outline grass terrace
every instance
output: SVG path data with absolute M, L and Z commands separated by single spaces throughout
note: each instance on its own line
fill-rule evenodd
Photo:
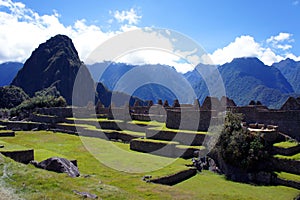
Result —
M 82 199 L 72 192 L 75 190 L 96 194 L 103 199 L 200 199 L 211 200 L 222 199 L 227 200 L 235 199 L 246 200 L 250 199 L 254 200 L 265 199 L 283 200 L 292 199 L 299 194 L 299 190 L 287 187 L 277 186 L 256 186 L 232 182 L 227 180 L 222 176 L 216 175 L 208 171 L 204 171 L 188 180 L 171 187 L 167 186 L 147 183 L 141 180 L 144 175 L 151 175 L 155 177 L 165 176 L 186 169 L 185 164 L 190 164 L 191 160 L 178 159 L 174 159 L 132 151 L 129 148 L 129 144 L 108 141 L 97 138 L 80 137 L 67 134 L 55 133 L 47 131 L 26 132 L 22 131 L 16 133 L 14 138 L 9 137 L 1 138 L 0 143 L 4 144 L 5 148 L 16 149 L 34 149 L 36 160 L 40 161 L 49 157 L 56 156 L 64 157 L 70 159 L 77 159 L 80 172 L 82 176 L 77 178 L 71 178 L 64 174 L 60 174 L 39 169 L 29 165 L 17 163 L 6 157 L 0 156 L 0 181 L 2 190 L 7 191 L 12 191 L 17 195 L 25 199 L 35 200 L 44 199 Z M 138 173 L 127 173 L 113 169 L 107 165 L 107 162 L 115 162 L 118 166 L 121 157 L 129 169 L 137 166 L 147 168 L 155 167 L 165 161 L 166 165 L 154 171 Z M 89 144 L 89 150 L 93 150 L 92 148 L 100 149 L 99 156 L 91 155 L 84 144 Z M 112 151 L 112 146 L 122 150 L 123 153 Z
M 121 120 L 113 120 L 105 118 L 65 118 L 68 120 L 73 120 L 78 123 L 79 122 L 114 122 L 118 123 L 119 122 L 124 122 Z
M 295 141 L 285 141 L 283 142 L 276 143 L 272 146 L 283 148 L 289 148 L 294 147 L 299 145 L 299 143 Z
M 299 160 L 300 162 L 300 153 L 297 153 L 297 154 L 289 156 L 280 155 L 278 154 L 273 156 L 276 158 L 282 159 L 293 160 L 297 160 L 298 161 Z
M 276 172 L 277 176 L 280 178 L 288 180 L 300 182 L 300 175 L 293 174 L 285 172 Z
M 149 128 L 149 130 L 166 131 L 175 132 L 177 132 L 175 133 L 180 132 L 188 134 L 207 134 L 207 132 L 199 131 L 184 130 L 178 129 L 172 129 L 168 128 L 164 125 L 163 127 L 157 127 Z

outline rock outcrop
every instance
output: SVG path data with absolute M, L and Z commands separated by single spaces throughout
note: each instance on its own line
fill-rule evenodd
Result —
M 39 162 L 34 161 L 30 162 L 35 166 L 49 171 L 52 171 L 60 173 L 66 173 L 71 177 L 76 177 L 80 176 L 80 173 L 77 166 L 76 166 L 70 161 L 64 158 L 54 157 L 52 157 L 38 163 Z

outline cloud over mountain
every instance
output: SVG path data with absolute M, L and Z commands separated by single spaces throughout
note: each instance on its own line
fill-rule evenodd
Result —
M 92 50 L 104 41 L 120 32 L 120 31 L 104 31 L 97 25 L 90 24 L 84 19 L 79 19 L 71 25 L 67 26 L 62 23 L 60 19 L 61 18 L 60 14 L 55 11 L 50 14 L 40 14 L 29 8 L 24 4 L 20 2 L 14 2 L 11 0 L 0 0 L 0 29 L 2 30 L 0 33 L 0 44 L 0 63 L 12 61 L 24 62 L 30 55 L 34 48 L 47 39 L 57 34 L 62 34 L 67 35 L 72 38 L 82 60 L 85 60 Z M 129 11 L 116 11 L 115 16 L 122 23 L 120 29 L 121 31 L 132 27 L 132 25 L 137 25 L 138 21 L 142 16 L 136 14 L 134 9 L 130 9 Z
M 300 55 L 298 57 L 288 51 L 292 48 L 292 44 L 294 41 L 292 38 L 292 34 L 288 33 L 279 33 L 278 35 L 269 37 L 266 41 L 260 43 L 256 41 L 254 37 L 247 35 L 245 35 L 238 37 L 232 42 L 225 47 L 218 49 L 211 54 L 207 54 L 212 60 L 216 64 L 224 64 L 230 62 L 235 58 L 244 57 L 257 57 L 267 65 L 271 65 L 276 62 L 289 58 L 296 60 L 300 60 Z

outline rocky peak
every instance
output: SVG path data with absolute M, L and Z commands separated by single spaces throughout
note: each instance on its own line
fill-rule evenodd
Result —
M 80 67 L 86 68 L 79 59 L 78 54 L 71 39 L 64 35 L 56 35 L 48 40 L 44 43 L 39 45 L 38 49 L 35 49 L 30 57 L 25 63 L 22 69 L 21 69 L 11 84 L 22 88 L 25 92 L 31 96 L 33 96 L 35 92 L 42 90 L 46 88 L 55 86 L 60 93 L 66 100 L 68 104 L 72 104 L 72 94 L 74 82 L 78 71 Z M 94 85 L 90 75 L 87 69 L 85 70 L 85 83 L 90 87 Z

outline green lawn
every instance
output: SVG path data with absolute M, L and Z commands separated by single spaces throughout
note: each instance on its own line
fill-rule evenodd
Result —
M 185 164 L 191 164 L 190 160 L 168 158 L 142 153 L 131 151 L 128 144 L 117 142 L 111 142 L 96 138 L 79 137 L 72 135 L 42 131 L 35 132 L 17 132 L 15 137 L 6 137 L 0 139 L 0 144 L 2 143 L 6 146 L 12 145 L 11 148 L 31 148 L 35 149 L 35 158 L 39 161 L 54 156 L 59 156 L 71 159 L 77 159 L 80 172 L 83 176 L 76 178 L 71 178 L 64 174 L 59 174 L 35 168 L 29 165 L 25 165 L 11 161 L 10 159 L 0 157 L 0 187 L 4 188 L 13 188 L 18 195 L 30 200 L 41 199 L 82 199 L 73 193 L 72 190 L 84 191 L 96 194 L 103 199 L 209 199 L 276 199 L 293 199 L 300 191 L 292 188 L 277 186 L 255 186 L 237 183 L 226 180 L 223 176 L 216 175 L 205 171 L 186 181 L 172 187 L 168 186 L 146 183 L 141 180 L 144 175 L 150 175 L 157 177 L 168 175 L 186 169 Z M 140 170 L 144 172 L 138 173 L 127 173 L 123 171 L 130 171 L 135 172 Z M 116 169 L 124 169 L 126 170 L 120 171 Z M 86 179 L 83 175 L 89 175 Z
M 272 146 L 283 148 L 289 148 L 294 147 L 298 145 L 298 142 L 294 141 L 285 141 L 283 142 L 276 143 Z
M 273 199 L 292 200 L 296 195 L 300 193 L 300 190 L 292 190 L 289 188 L 281 186 L 256 186 L 248 184 L 238 183 L 226 180 L 223 176 L 217 175 L 208 171 L 204 171 L 188 180 L 183 182 L 176 185 L 175 188 L 183 189 L 191 192 L 195 199 L 214 200 L 221 200 L 225 199 L 236 200 L 252 200 Z
M 276 158 L 284 159 L 295 160 L 300 160 L 300 153 L 290 156 L 278 155 L 280 154 L 273 156 Z
M 285 172 L 277 172 L 276 175 L 277 173 L 278 177 L 283 179 L 295 181 L 300 182 L 300 175 L 297 175 Z

